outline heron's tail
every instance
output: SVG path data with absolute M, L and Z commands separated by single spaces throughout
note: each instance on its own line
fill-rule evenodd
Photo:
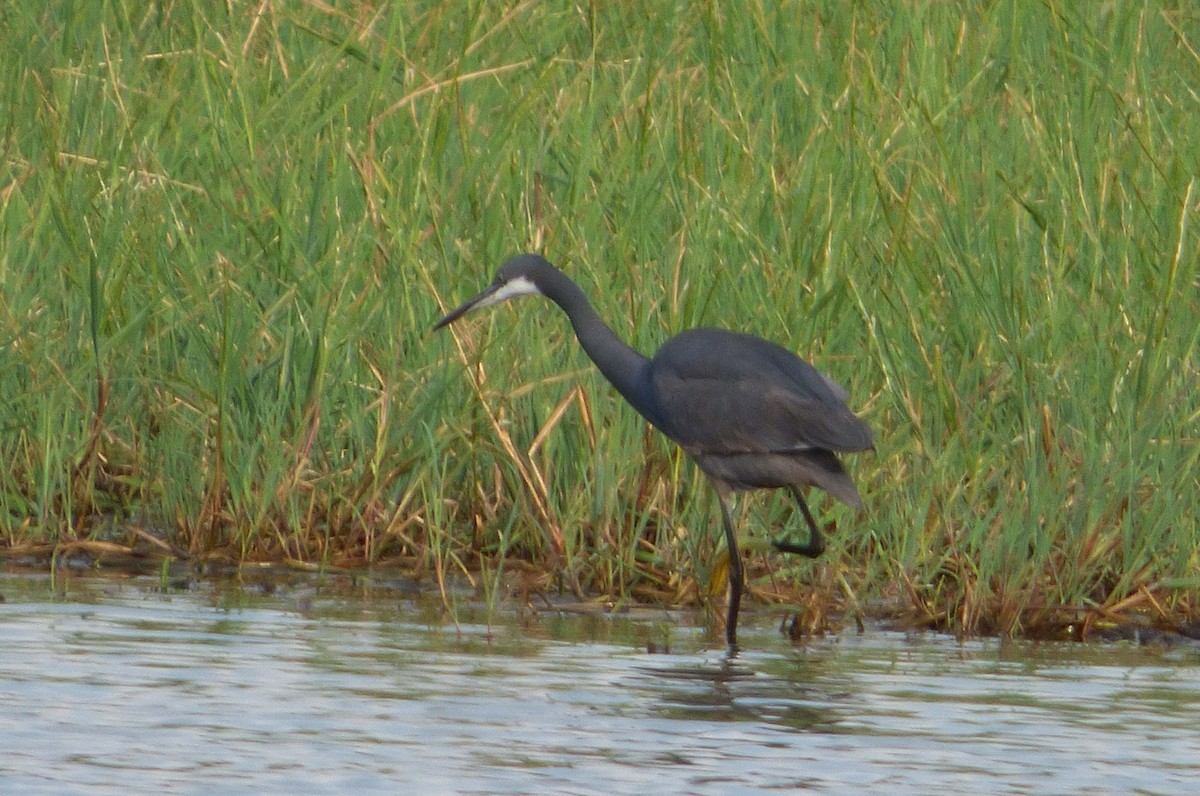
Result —
M 854 483 L 835 454 L 825 450 L 813 450 L 797 453 L 794 457 L 800 461 L 808 484 L 824 490 L 837 499 L 857 511 L 862 508 L 862 500 Z

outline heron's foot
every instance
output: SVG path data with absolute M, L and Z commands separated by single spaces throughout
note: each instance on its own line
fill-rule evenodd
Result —
M 811 558 L 819 557 L 825 551 L 825 544 L 822 536 L 814 531 L 807 544 L 801 544 L 784 539 L 774 540 L 772 543 L 776 550 L 783 553 L 800 555 Z

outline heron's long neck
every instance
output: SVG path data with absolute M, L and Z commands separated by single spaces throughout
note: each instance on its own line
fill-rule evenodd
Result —
M 580 344 L 605 377 L 631 403 L 640 410 L 639 383 L 648 359 L 621 340 L 596 312 L 581 289 L 565 276 L 560 274 L 561 278 L 545 286 L 545 295 L 554 302 L 568 315 Z

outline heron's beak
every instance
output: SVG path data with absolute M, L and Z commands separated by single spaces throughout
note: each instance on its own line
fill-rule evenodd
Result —
M 488 301 L 499 289 L 499 285 L 493 284 L 486 289 L 448 314 L 435 324 L 432 331 L 438 330 L 454 322 L 479 305 L 486 306 L 493 303 Z

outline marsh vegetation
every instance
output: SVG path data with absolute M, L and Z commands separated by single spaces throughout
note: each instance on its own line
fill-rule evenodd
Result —
M 843 384 L 876 432 L 877 452 L 851 464 L 868 509 L 859 515 L 823 502 L 831 546 L 817 564 L 770 556 L 767 541 L 801 525 L 785 495 L 741 501 L 753 596 L 794 606 L 802 629 L 816 629 L 849 599 L 955 632 L 1063 633 L 1131 614 L 1174 627 L 1199 613 L 1200 406 L 1197 402 L 1200 12 L 1180 3 L 844 3 L 613 5 L 405 3 L 113 3 L 8 4 L 1 12 L 4 140 L 0 192 L 0 544 L 11 556 L 79 552 L 327 567 L 402 566 L 435 582 L 465 572 L 486 592 L 568 589 L 585 597 L 678 604 L 710 601 L 724 578 L 711 495 L 685 459 L 618 400 L 580 351 L 564 319 L 548 307 L 502 310 L 443 337 L 427 337 L 428 325 L 478 287 L 508 254 L 535 248 L 564 267 L 625 339 L 647 353 L 680 329 L 709 324 L 752 333 L 786 345 Z

